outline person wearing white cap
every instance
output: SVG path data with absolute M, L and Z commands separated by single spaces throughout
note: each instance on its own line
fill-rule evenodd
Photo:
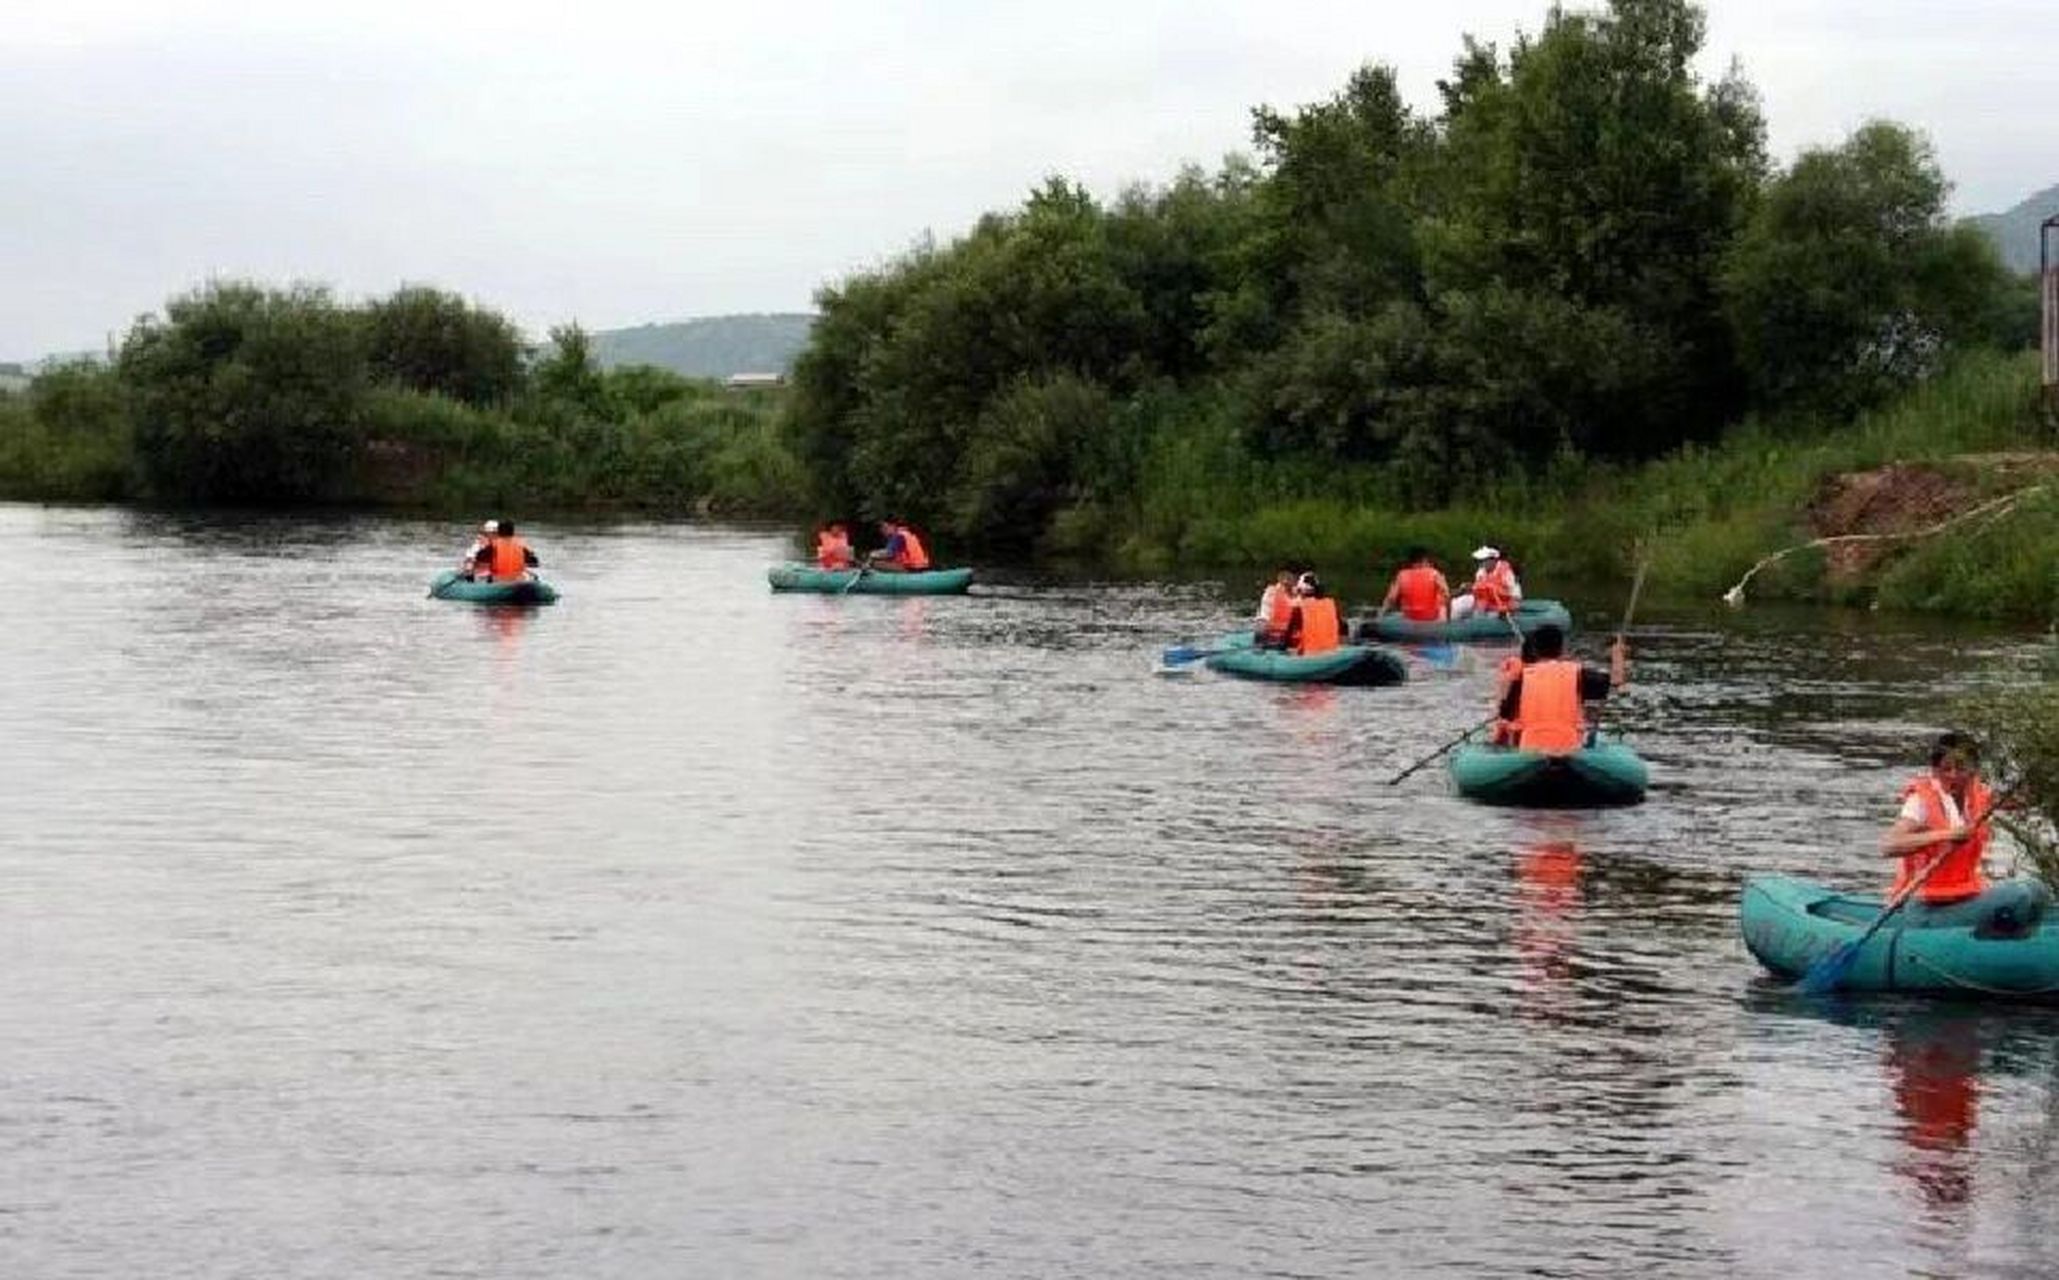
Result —
M 489 547 L 491 540 L 499 531 L 499 521 L 490 519 L 483 522 L 470 547 L 461 559 L 459 570 L 462 577 L 472 581 L 475 573 L 475 565 L 481 553 Z
M 1476 574 L 1469 592 L 1458 595 L 1451 601 L 1451 617 L 1454 621 L 1466 618 L 1481 610 L 1506 614 L 1515 610 L 1522 600 L 1522 590 L 1512 567 L 1497 548 L 1485 544 L 1475 550 L 1472 557 L 1477 563 Z

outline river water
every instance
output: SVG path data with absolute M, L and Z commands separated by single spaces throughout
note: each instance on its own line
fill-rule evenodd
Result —
M 1397 690 L 1301 690 L 1152 672 L 1159 648 L 1219 631 L 1244 604 L 1243 584 L 1102 584 L 1003 578 L 958 599 L 772 597 L 761 572 L 788 549 L 768 533 L 673 526 L 529 530 L 565 600 L 530 613 L 429 601 L 424 584 L 466 537 L 451 524 L 194 520 L 110 511 L 0 507 L 9 589 L 0 642 L 0 1274 L 12 1277 L 689 1276 L 2050 1275 L 2059 1261 L 2059 1017 L 2034 1010 L 1794 1000 L 1761 984 L 1734 927 L 1741 877 L 1788 870 L 1864 887 L 1884 875 L 1869 848 L 1921 738 L 1956 693 L 2004 675 L 2035 639 L 1827 613 L 1654 614 L 1637 629 L 1637 695 L 1610 712 L 1653 762 L 1654 796 L 1631 811 L 1552 815 L 1483 809 L 1449 797 L 1435 767 L 1394 788 L 1385 779 L 1480 715 L 1493 676 L 1484 661 L 1422 662 Z M 1616 599 L 1575 599 L 1590 647 Z

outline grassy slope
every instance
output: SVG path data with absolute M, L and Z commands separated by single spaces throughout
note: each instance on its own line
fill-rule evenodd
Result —
M 1411 514 L 1337 499 L 1280 500 L 1280 480 L 1245 467 L 1228 485 L 1202 481 L 1203 465 L 1164 463 L 1149 470 L 1152 489 L 1123 526 L 1119 558 L 1140 569 L 1170 563 L 1267 566 L 1291 559 L 1344 569 L 1393 564 L 1408 545 L 1420 543 L 1454 566 L 1481 540 L 1512 550 L 1535 582 L 1595 580 L 1627 574 L 1637 538 L 1656 533 L 1651 586 L 1669 594 L 1715 598 L 1764 554 L 1812 537 L 1804 512 L 1826 477 L 1898 461 L 1949 460 L 1968 454 L 2053 447 L 2052 435 L 2036 411 L 2036 365 L 2031 357 L 1982 354 L 1845 429 L 1801 431 L 1748 422 L 1715 447 L 1689 449 L 1639 469 L 1600 472 L 1576 467 L 1563 476 L 1513 480 L 1467 507 Z M 1820 554 L 1803 552 L 1752 580 L 1757 597 L 1876 599 L 1884 606 L 2045 620 L 2059 617 L 2059 485 L 2002 520 L 1963 527 L 1894 554 L 1863 582 L 1834 587 L 1824 581 Z M 2000 492 L 2022 480 L 1950 462 L 1976 492 Z M 1187 486 L 1180 502 L 1165 490 Z

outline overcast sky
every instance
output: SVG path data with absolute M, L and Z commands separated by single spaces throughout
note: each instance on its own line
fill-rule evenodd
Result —
M 947 239 L 984 210 L 1015 205 L 1045 174 L 1065 173 L 1105 193 L 1246 147 L 1251 105 L 1291 106 L 1328 96 L 1364 60 L 1395 64 L 1412 99 L 1426 110 L 1466 31 L 1498 42 L 1542 20 L 1544 0 L 1043 0 L 1003 5 L 961 0 L 741 0 L 723 3 L 365 1 L 333 7 L 278 0 L 9 0 L 0 7 L 0 359 L 100 346 L 142 312 L 211 275 L 324 281 L 350 297 L 388 291 L 401 281 L 437 283 L 501 308 L 534 332 L 567 318 L 598 328 L 726 312 L 806 309 L 816 285 L 897 254 L 927 230 Z M 1736 57 L 1763 95 L 1776 156 L 1835 140 L 1871 115 L 1900 119 L 1930 133 L 1964 213 L 2000 209 L 2059 179 L 2059 36 L 2048 0 L 1714 0 L 1706 74 Z

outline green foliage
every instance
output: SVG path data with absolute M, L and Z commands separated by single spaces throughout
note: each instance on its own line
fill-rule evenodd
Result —
M 551 329 L 549 350 L 532 372 L 534 400 L 526 409 L 532 414 L 607 417 L 610 409 L 607 383 L 593 356 L 591 338 L 576 322 Z
M 106 365 L 79 360 L 38 373 L 25 393 L 0 394 L 0 497 L 37 500 L 106 501 L 130 496 L 134 485 L 129 427 L 123 393 Z
M 421 391 L 435 392 L 475 406 L 504 405 L 518 394 L 524 384 L 524 346 L 521 332 L 501 314 L 471 304 L 459 296 L 427 287 L 409 286 L 363 308 L 368 361 L 371 380 Z
M 366 373 L 363 327 L 322 289 L 302 285 L 282 290 L 239 282 L 217 282 L 170 301 L 162 319 L 150 315 L 138 321 L 120 347 L 118 374 L 128 394 L 137 454 L 149 494 L 186 501 L 274 504 L 331 498 L 356 461 Z
M 1725 278 L 1727 308 L 1759 398 L 1770 406 L 1796 406 L 1840 414 L 1877 402 L 1935 371 L 1949 351 L 1969 338 L 1984 338 L 2009 321 L 1996 312 L 2009 286 L 1991 245 L 1976 229 L 1948 224 L 1943 209 L 1948 188 L 1926 141 L 1898 125 L 1874 121 L 1835 149 L 1806 151 L 1769 189 L 1756 217 L 1733 246 Z
M 2017 785 L 2014 804 L 1997 820 L 2030 856 L 2033 865 L 2047 884 L 2059 890 L 2059 649 L 2047 649 L 2040 672 L 2029 673 L 2029 680 L 2010 680 L 2006 686 L 1975 696 L 1963 708 L 1982 739 L 1991 776 Z
M 777 429 L 783 398 L 778 392 L 737 393 L 650 367 L 598 370 L 583 332 L 564 328 L 532 380 L 521 372 L 492 396 L 454 394 L 454 386 L 480 392 L 488 382 L 464 382 L 466 344 L 444 344 L 455 328 L 491 338 L 502 330 L 498 318 L 431 291 L 407 290 L 358 311 L 339 308 L 320 290 L 217 284 L 169 303 L 165 319 L 139 322 L 114 367 L 80 363 L 46 372 L 22 395 L 0 397 L 0 497 L 101 500 L 148 496 L 161 500 L 266 503 L 317 501 L 492 511 L 606 509 L 787 515 L 805 508 L 807 478 Z M 500 353 L 472 370 L 499 368 L 508 348 L 494 340 L 469 350 Z M 406 349 L 410 332 L 425 334 L 423 353 Z
M 1113 409 L 1111 398 L 1101 386 L 1067 373 L 1019 382 L 990 403 L 978 423 L 960 469 L 949 527 L 954 534 L 977 537 L 982 531 L 993 531 L 993 541 L 1023 552 L 1046 527 L 1053 513 L 1080 496 L 1074 489 L 1076 463 L 1085 441 L 1108 432 Z

